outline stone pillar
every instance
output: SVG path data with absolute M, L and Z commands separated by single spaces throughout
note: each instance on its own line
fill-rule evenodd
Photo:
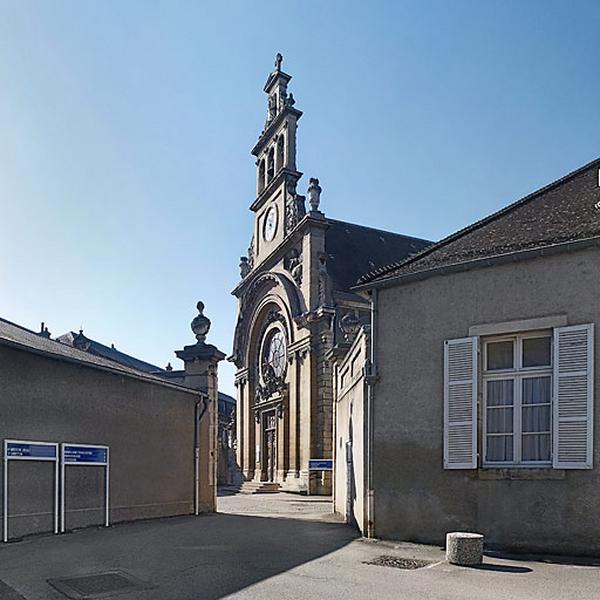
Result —
M 201 512 L 216 512 L 217 450 L 218 396 L 218 362 L 225 358 L 225 354 L 212 345 L 206 344 L 205 340 L 210 327 L 210 320 L 203 315 L 204 306 L 202 302 L 198 302 L 197 306 L 199 313 L 192 322 L 191 327 L 197 339 L 196 344 L 186 346 L 175 353 L 184 363 L 185 374 L 184 385 L 205 392 L 208 402 L 198 426 L 199 442 L 199 503 Z
M 281 403 L 277 410 L 277 482 L 283 484 L 286 476 L 289 463 L 289 391 L 284 391 Z
M 289 430 L 289 465 L 286 477 L 289 483 L 298 476 L 297 435 L 297 404 L 298 400 L 297 385 L 297 363 L 298 359 L 295 352 L 289 361 L 288 367 L 289 371 L 288 403 L 287 407 Z

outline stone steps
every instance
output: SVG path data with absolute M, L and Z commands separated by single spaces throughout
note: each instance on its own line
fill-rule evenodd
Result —
M 280 491 L 280 484 L 272 482 L 259 482 L 247 481 L 241 485 L 239 489 L 239 493 L 246 494 L 255 494 L 276 493 Z

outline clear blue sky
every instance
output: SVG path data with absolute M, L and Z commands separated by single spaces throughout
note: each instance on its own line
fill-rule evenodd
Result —
M 600 155 L 600 3 L 595 1 L 311 2 L 233 2 L 0 0 L 0 194 L 2 229 L 0 237 L 0 316 L 35 329 L 44 319 L 55 336 L 83 325 L 87 335 L 159 365 L 177 361 L 172 351 L 194 341 L 189 326 L 197 299 L 203 299 L 213 324 L 209 341 L 230 352 L 237 305 L 229 291 L 237 284 L 239 255 L 245 253 L 251 233 L 255 177 L 250 151 L 264 123 L 266 103 L 262 88 L 277 51 L 282 53 L 298 108 L 304 111 L 299 134 L 299 168 L 306 174 L 299 188 L 304 191 L 309 176 L 319 176 L 323 189 L 322 208 L 328 216 L 437 240 Z M 233 393 L 233 369 L 229 363 L 221 370 L 222 390 Z

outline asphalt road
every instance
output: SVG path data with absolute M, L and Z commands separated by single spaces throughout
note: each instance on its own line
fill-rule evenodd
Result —
M 127 587 L 126 592 L 102 597 L 130 600 L 207 600 L 221 598 L 296 600 L 301 599 L 386 600 L 411 599 L 477 600 L 498 599 L 583 600 L 600 598 L 600 568 L 585 562 L 579 565 L 560 562 L 520 561 L 486 557 L 484 568 L 468 569 L 445 564 L 440 548 L 413 545 L 361 541 L 353 530 L 331 517 L 329 504 L 321 499 L 279 494 L 275 496 L 227 496 L 220 498 L 221 514 L 167 519 L 119 525 L 106 529 L 89 529 L 61 536 L 35 537 L 0 547 L 0 599 L 5 600 L 63 600 L 67 597 L 50 585 L 49 580 L 115 572 L 135 577 L 143 587 Z M 430 560 L 428 567 L 412 570 L 364 564 L 382 555 Z

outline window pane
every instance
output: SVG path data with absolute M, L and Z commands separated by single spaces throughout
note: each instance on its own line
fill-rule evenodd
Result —
M 542 337 L 538 338 L 525 338 L 522 343 L 523 353 L 522 363 L 523 367 L 549 366 L 551 361 L 551 349 L 550 337 Z
M 486 427 L 488 433 L 513 433 L 513 407 L 508 408 L 487 408 L 487 423 Z
M 522 410 L 522 432 L 549 432 L 551 428 L 550 425 L 550 418 L 551 412 L 550 405 L 545 406 L 524 406 Z
M 514 389 L 514 382 L 511 378 L 507 380 L 493 380 L 487 382 L 487 406 L 509 406 L 513 405 Z
M 545 376 L 543 377 L 538 377 L 526 378 L 522 380 L 522 404 L 531 404 L 550 403 L 551 399 L 551 380 L 550 376 Z
M 549 462 L 551 457 L 550 453 L 551 443 L 551 438 L 550 434 L 522 435 L 522 461 L 542 461 Z
M 496 462 L 511 462 L 513 459 L 513 440 L 512 436 L 487 436 L 487 448 L 486 455 L 487 461 Z
M 513 368 L 513 341 L 504 341 L 500 342 L 487 343 L 487 370 L 494 370 L 509 369 Z

